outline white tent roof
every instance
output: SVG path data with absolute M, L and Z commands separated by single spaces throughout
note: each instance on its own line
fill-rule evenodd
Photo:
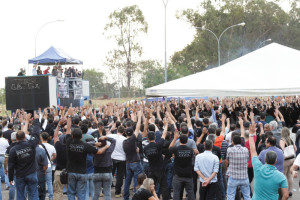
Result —
M 216 68 L 201 72 L 191 75 L 146 89 L 146 96 L 172 96 L 174 97 L 187 96 L 191 97 L 196 96 L 277 96 L 284 96 L 300 94 L 300 51 L 275 43 L 273 43 L 266 46 Z

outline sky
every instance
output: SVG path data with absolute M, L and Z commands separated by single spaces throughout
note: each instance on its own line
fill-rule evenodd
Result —
M 36 41 L 36 54 L 39 55 L 52 46 L 62 49 L 72 57 L 82 60 L 84 64 L 78 68 L 95 68 L 105 72 L 109 70 L 104 66 L 105 58 L 115 43 L 112 38 L 109 41 L 104 33 L 104 27 L 109 21 L 108 16 L 115 10 L 120 9 L 126 6 L 137 5 L 142 11 L 148 24 L 148 33 L 141 38 L 141 42 L 144 52 L 142 59 L 155 59 L 164 64 L 164 6 L 162 0 L 88 0 L 84 1 L 80 0 L 54 0 L 50 1 L 42 0 L 13 0 L 9 1 L 0 1 L 0 24 L 1 28 L 0 35 L 0 47 L 1 63 L 2 69 L 0 75 L 0 88 L 4 88 L 5 76 L 16 76 L 22 66 L 26 68 L 27 72 L 31 73 L 32 65 L 27 64 L 29 59 L 35 57 L 35 37 L 40 27 L 48 22 L 58 20 L 65 20 L 62 22 L 51 23 L 45 26 L 39 31 Z M 177 19 L 175 15 L 178 10 L 189 8 L 196 8 L 200 4 L 200 0 L 169 0 L 167 7 L 167 56 L 168 58 L 176 51 L 180 50 L 193 40 L 195 32 L 188 23 Z
M 74 58 L 82 60 L 84 64 L 78 68 L 95 68 L 108 73 L 108 68 L 104 66 L 105 58 L 115 43 L 111 38 L 109 41 L 104 33 L 104 27 L 109 21 L 108 17 L 110 13 L 126 6 L 137 5 L 142 11 L 148 24 L 148 33 L 141 38 L 141 42 L 144 52 L 141 59 L 155 59 L 164 64 L 164 6 L 162 0 L 57 0 L 11 0 L 9 1 L 0 1 L 0 45 L 1 65 L 2 69 L 0 75 L 0 88 L 4 87 L 5 77 L 10 76 L 16 76 L 21 67 L 26 68 L 27 74 L 31 74 L 32 65 L 27 64 L 29 59 L 35 57 L 35 39 L 37 32 L 41 26 L 48 22 L 58 20 L 65 20 L 62 22 L 57 22 L 46 25 L 39 31 L 36 41 L 36 54 L 39 55 L 52 46 L 63 49 L 67 53 Z M 196 31 L 186 22 L 176 18 L 176 12 L 184 9 L 191 8 L 196 9 L 202 0 L 169 0 L 167 8 L 167 54 L 168 60 L 173 53 L 182 49 L 192 41 Z

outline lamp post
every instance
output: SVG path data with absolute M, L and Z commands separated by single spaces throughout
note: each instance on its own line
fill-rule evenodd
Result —
M 120 78 L 119 65 L 118 68 L 118 106 L 120 106 Z
M 243 21 L 242 23 L 236 24 L 231 26 L 227 28 L 221 33 L 219 37 L 217 37 L 217 35 L 212 31 L 211 30 L 204 27 L 195 27 L 196 29 L 205 30 L 206 30 L 213 34 L 217 40 L 218 44 L 218 66 L 220 66 L 220 41 L 222 36 L 228 29 L 238 26 L 245 26 L 245 24 Z
M 269 39 L 266 40 L 260 43 L 257 48 L 258 50 L 264 43 L 268 42 L 271 42 L 273 40 L 269 38 Z
M 166 42 L 166 13 L 167 9 L 166 11 L 167 5 L 169 0 L 162 0 L 164 5 L 164 9 L 165 13 L 164 11 L 165 16 L 164 14 L 165 20 L 164 18 L 165 22 L 165 84 L 167 81 L 167 57 Z
M 42 28 L 49 24 L 57 22 L 62 22 L 65 20 L 57 20 L 53 21 L 50 21 L 42 25 L 38 30 L 35 37 L 35 58 L 36 56 L 36 41 L 38 34 Z

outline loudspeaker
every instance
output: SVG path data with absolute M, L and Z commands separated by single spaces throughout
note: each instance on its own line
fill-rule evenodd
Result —
M 72 107 L 80 107 L 80 99 L 74 99 L 74 94 L 73 92 L 69 92 L 69 98 L 60 98 L 60 106 L 64 106 L 69 107 L 72 102 Z
M 48 76 L 20 76 L 16 77 L 5 77 L 6 103 L 6 109 L 9 110 L 21 109 L 22 108 L 26 110 L 36 110 L 39 108 L 43 108 L 54 105 L 57 106 L 57 98 L 56 87 L 57 89 L 56 77 Z

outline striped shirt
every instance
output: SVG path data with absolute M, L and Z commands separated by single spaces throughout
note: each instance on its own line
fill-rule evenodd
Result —
M 221 156 L 223 160 L 226 160 L 226 156 L 227 152 L 228 144 L 225 140 L 222 141 L 221 150 Z
M 248 149 L 245 147 L 240 146 L 242 145 L 236 145 L 233 147 L 231 147 L 227 149 L 227 154 L 226 158 L 229 162 L 229 167 L 227 173 L 227 175 L 234 179 L 243 179 L 248 178 L 247 163 L 248 163 L 249 155 Z

